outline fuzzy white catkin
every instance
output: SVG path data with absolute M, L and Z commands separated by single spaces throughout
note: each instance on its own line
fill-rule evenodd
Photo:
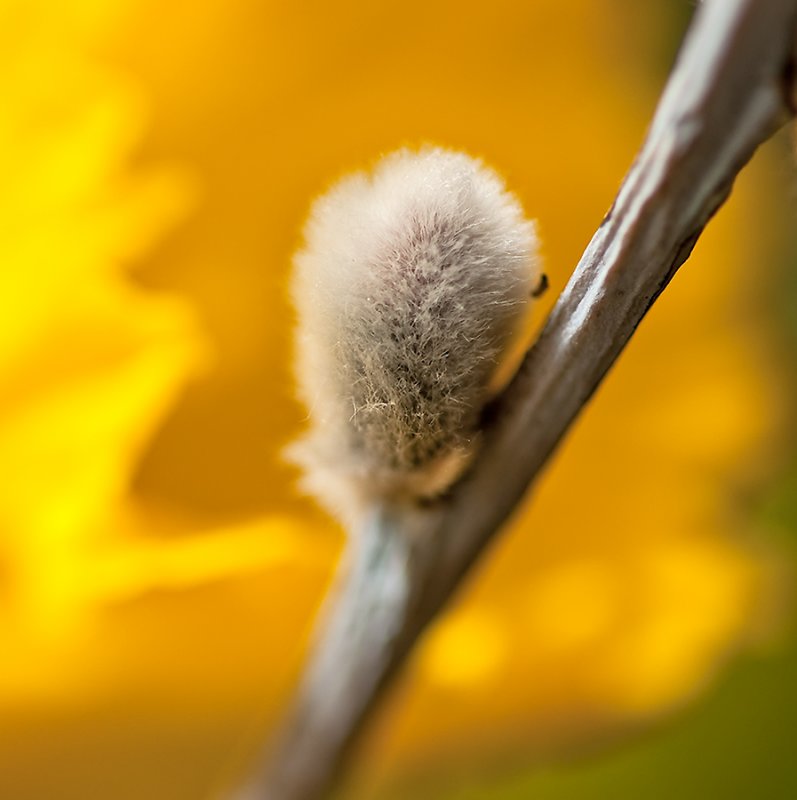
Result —
M 298 317 L 296 364 L 299 393 L 309 412 L 309 429 L 288 455 L 304 469 L 304 486 L 345 523 L 352 524 L 364 508 L 374 502 L 411 502 L 438 496 L 465 470 L 478 445 L 479 421 L 496 367 L 525 317 L 538 276 L 536 229 L 495 173 L 470 155 L 427 147 L 418 152 L 401 150 L 381 159 L 371 174 L 357 173 L 343 179 L 315 202 L 306 226 L 304 247 L 296 255 L 292 290 Z

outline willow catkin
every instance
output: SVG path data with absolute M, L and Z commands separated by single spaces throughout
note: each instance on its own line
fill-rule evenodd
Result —
M 305 471 L 304 486 L 345 522 L 353 523 L 362 507 L 372 502 L 411 502 L 439 495 L 464 471 L 478 444 L 479 421 L 496 367 L 525 315 L 537 277 L 536 230 L 494 172 L 465 154 L 429 147 L 418 152 L 401 150 L 382 159 L 371 174 L 357 173 L 345 178 L 315 202 L 306 227 L 304 248 L 296 255 L 292 294 L 298 314 L 297 371 L 299 393 L 309 412 L 309 430 L 289 452 Z

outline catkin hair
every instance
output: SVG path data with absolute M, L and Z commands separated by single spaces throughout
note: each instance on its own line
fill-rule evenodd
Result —
M 343 179 L 315 202 L 306 226 L 304 247 L 295 256 L 292 291 L 298 317 L 296 367 L 299 395 L 309 411 L 309 427 L 302 439 L 291 448 L 290 455 L 304 470 L 304 486 L 345 522 L 352 522 L 368 502 L 406 502 L 433 497 L 444 491 L 466 467 L 478 443 L 479 421 L 498 362 L 524 317 L 537 276 L 535 228 L 492 170 L 465 154 L 428 147 L 417 152 L 402 149 L 380 160 L 371 174 L 360 172 Z

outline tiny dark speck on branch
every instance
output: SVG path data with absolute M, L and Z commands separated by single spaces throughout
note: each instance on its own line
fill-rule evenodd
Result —
M 536 299 L 543 295 L 549 287 L 549 279 L 545 273 L 541 273 L 536 287 L 530 292 L 530 296 Z

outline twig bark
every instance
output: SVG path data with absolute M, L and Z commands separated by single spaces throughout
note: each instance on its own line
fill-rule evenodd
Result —
M 474 467 L 446 498 L 434 507 L 414 510 L 379 509 L 353 540 L 350 562 L 323 616 L 320 635 L 294 709 L 279 740 L 237 800 L 315 800 L 327 796 L 335 785 L 370 714 L 426 625 L 432 620 L 515 507 L 634 332 L 642 318 L 691 251 L 704 226 L 729 194 L 735 177 L 759 145 L 792 115 L 795 36 L 797 32 L 797 0 L 712 0 L 699 9 L 653 119 L 648 135 L 612 206 L 589 245 L 539 337 L 513 380 L 486 415 L 482 450 Z

